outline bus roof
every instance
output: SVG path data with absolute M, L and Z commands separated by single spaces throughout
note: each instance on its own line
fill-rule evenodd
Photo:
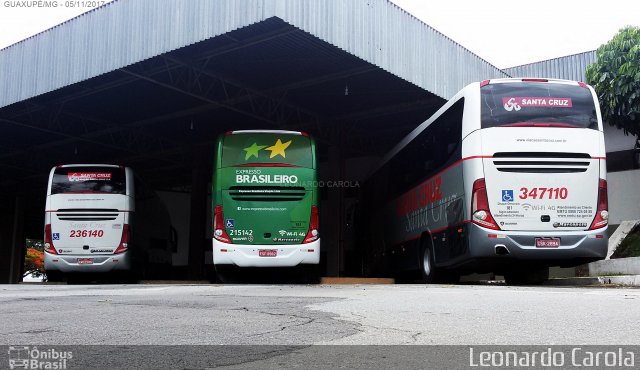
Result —
M 524 77 L 520 78 L 510 78 L 490 79 L 484 80 L 479 83 L 483 86 L 487 84 L 502 83 L 532 82 L 545 82 L 566 84 L 575 85 L 581 85 L 581 82 L 577 81 L 561 79 L 546 78 L 536 77 Z
M 57 168 L 61 168 L 80 167 L 102 167 L 121 168 L 125 168 L 125 166 L 110 164 L 92 164 L 88 163 L 86 164 L 68 164 L 58 165 L 54 167 Z

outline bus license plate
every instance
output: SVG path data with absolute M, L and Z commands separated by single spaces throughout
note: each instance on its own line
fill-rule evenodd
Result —
M 276 257 L 277 255 L 277 250 L 259 250 L 259 256 L 262 257 Z
M 535 240 L 535 244 L 536 248 L 556 248 L 560 247 L 560 238 L 536 238 Z
M 93 264 L 94 261 L 93 258 L 78 258 L 77 263 L 80 264 Z

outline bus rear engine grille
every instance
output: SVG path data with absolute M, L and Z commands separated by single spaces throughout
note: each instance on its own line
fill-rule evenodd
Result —
M 590 155 L 585 153 L 565 153 L 543 152 L 517 152 L 511 153 L 503 152 L 494 154 L 493 159 L 493 163 L 498 171 L 503 172 L 532 173 L 574 173 L 587 171 L 590 164 L 589 159 L 591 159 Z
M 117 209 L 59 209 L 56 214 L 57 218 L 64 221 L 102 221 L 115 220 L 119 214 Z
M 229 189 L 229 194 L 234 201 L 271 201 L 275 202 L 280 201 L 300 201 L 305 197 L 306 193 L 303 187 L 270 186 L 234 186 Z

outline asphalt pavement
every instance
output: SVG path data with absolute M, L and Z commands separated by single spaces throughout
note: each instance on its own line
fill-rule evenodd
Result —
M 501 285 L 180 285 L 72 285 L 22 284 L 0 286 L 0 343 L 6 345 L 16 344 L 83 345 L 138 345 L 229 344 L 236 345 L 385 344 L 512 344 L 542 345 L 563 344 L 640 344 L 637 324 L 640 320 L 640 288 L 555 287 L 513 287 Z

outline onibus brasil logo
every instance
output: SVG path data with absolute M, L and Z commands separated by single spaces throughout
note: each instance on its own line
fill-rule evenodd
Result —
M 275 144 L 271 146 L 267 147 L 266 145 L 259 145 L 255 142 L 250 146 L 243 149 L 246 153 L 245 156 L 245 160 L 248 160 L 252 157 L 258 158 L 260 150 L 264 149 L 271 152 L 268 158 L 273 158 L 279 155 L 286 159 L 286 154 L 285 150 L 291 145 L 292 140 L 283 143 L 279 137 Z
M 22 346 L 9 346 L 8 352 L 9 368 L 12 369 L 67 369 L 68 363 L 73 357 L 72 351 L 61 351 L 53 348 L 43 349 L 39 349 L 38 347 Z

